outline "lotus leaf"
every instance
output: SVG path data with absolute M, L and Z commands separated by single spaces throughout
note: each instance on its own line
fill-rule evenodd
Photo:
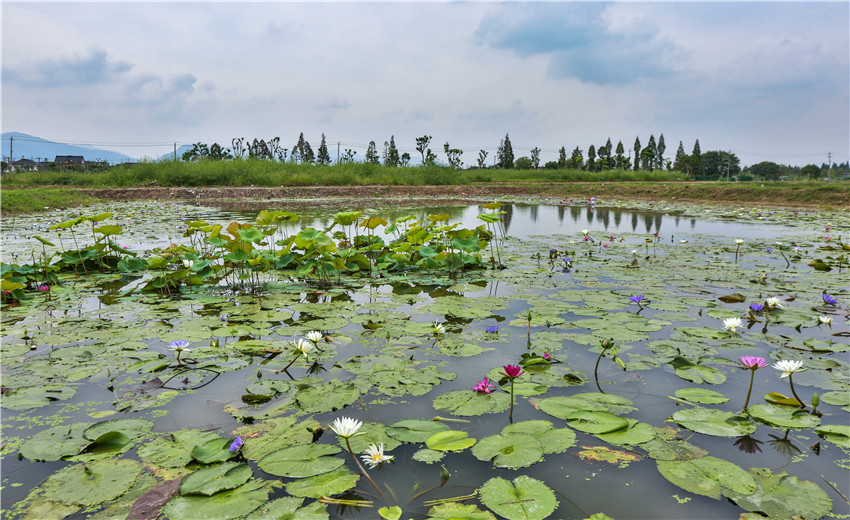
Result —
M 361 475 L 352 472 L 344 467 L 340 467 L 332 471 L 305 478 L 299 479 L 286 484 L 286 491 L 291 495 L 302 497 L 319 498 L 323 496 L 331 496 L 341 494 L 355 487 Z
M 646 423 L 641 423 L 633 419 L 627 419 L 629 424 L 626 427 L 606 433 L 596 434 L 596 437 L 610 444 L 617 445 L 636 445 L 645 443 L 651 441 L 656 437 L 656 433 L 653 427 Z
M 779 405 L 771 404 L 758 404 L 749 407 L 748 412 L 756 420 L 775 426 L 783 428 L 811 428 L 820 425 L 820 418 L 803 410 L 796 406 Z
M 307 444 L 293 446 L 274 451 L 266 455 L 258 461 L 258 466 L 265 472 L 278 476 L 293 477 L 299 478 L 312 476 L 331 471 L 343 465 L 344 459 L 331 456 L 341 451 L 339 447 L 325 444 Z
M 716 499 L 720 499 L 721 493 L 727 495 L 729 491 L 742 495 L 748 495 L 754 493 L 757 488 L 756 482 L 750 474 L 738 466 L 728 461 L 710 456 L 684 461 L 657 461 L 659 472 L 670 482 L 687 491 L 707 496 Z
M 723 494 L 733 501 L 740 507 L 749 511 L 757 511 L 765 514 L 772 518 L 788 518 L 792 517 L 807 518 L 819 518 L 829 513 L 832 507 L 832 502 L 828 495 L 817 485 L 812 482 L 800 480 L 795 476 L 789 476 L 784 472 L 773 474 L 769 468 L 751 468 L 749 472 L 757 486 L 755 491 L 751 493 L 741 493 L 730 490 L 724 490 Z
M 84 432 L 84 436 L 89 439 L 93 440 L 107 432 L 120 432 L 126 435 L 130 440 L 145 436 L 152 430 L 155 424 L 152 420 L 137 418 L 126 418 L 99 422 L 92 425 Z
M 707 404 L 721 404 L 727 402 L 729 399 L 722 394 L 714 391 L 700 388 L 684 388 L 676 391 L 674 396 L 694 403 Z
M 252 480 L 237 488 L 217 493 L 211 496 L 196 495 L 178 496 L 168 502 L 162 510 L 163 514 L 171 520 L 194 520 L 201 518 L 208 520 L 228 520 L 248 514 L 267 502 L 268 495 L 271 491 L 271 487 L 268 482 L 257 480 Z
M 233 439 L 227 439 L 216 437 L 194 447 L 191 452 L 193 458 L 199 462 L 206 464 L 225 461 L 236 456 L 237 452 L 231 452 L 229 449 Z
M 609 448 L 601 446 L 582 446 L 583 450 L 579 452 L 579 457 L 585 460 L 592 460 L 614 464 L 619 464 L 622 468 L 630 462 L 640 460 L 641 456 L 634 453 L 628 453 L 623 451 L 613 450 Z
M 408 419 L 394 422 L 386 430 L 387 435 L 402 442 L 409 443 L 423 443 L 433 434 L 450 429 L 446 425 L 438 421 L 419 419 Z
M 4 394 L 1 405 L 4 408 L 12 410 L 23 410 L 39 408 L 57 400 L 66 400 L 72 398 L 76 393 L 76 388 L 69 386 L 50 384 L 45 385 L 22 387 L 12 390 Z
M 587 411 L 581 410 L 572 413 L 566 416 L 567 423 L 570 427 L 587 433 L 602 434 L 622 429 L 628 427 L 628 421 L 609 412 L 603 411 Z
M 816 428 L 815 429 L 815 433 L 834 444 L 846 448 L 850 448 L 850 427 L 846 424 L 839 425 L 822 425 Z
M 93 505 L 111 501 L 128 490 L 142 471 L 142 465 L 132 460 L 103 460 L 77 465 L 69 466 L 58 471 L 50 476 L 43 484 L 43 497 L 49 500 L 80 505 Z
M 313 502 L 301 508 L 301 505 L 304 499 L 301 497 L 283 497 L 268 502 L 245 517 L 245 520 L 264 520 L 272 518 L 276 520 L 328 520 L 329 516 L 326 510 L 326 505 L 319 502 Z
M 483 438 L 472 447 L 472 454 L 478 459 L 484 461 L 493 461 L 495 466 L 515 469 L 532 465 L 541 460 L 544 452 L 543 447 L 539 440 L 521 433 L 503 433 Z
M 548 517 L 554 512 L 558 505 L 554 492 L 541 481 L 522 475 L 510 482 L 501 478 L 493 478 L 487 481 L 479 490 L 480 499 L 483 504 L 499 515 L 510 520 L 541 520 Z
M 476 392 L 471 390 L 459 390 L 446 393 L 434 399 L 432 403 L 435 409 L 440 410 L 444 409 L 455 415 L 468 416 L 482 415 L 488 413 L 499 413 L 508 409 L 510 402 L 509 394 L 505 393 L 495 393 L 489 394 Z
M 412 456 L 413 460 L 420 462 L 424 462 L 429 464 L 440 461 L 446 456 L 446 452 L 439 451 L 433 450 L 427 448 L 423 448 L 416 451 Z
M 36 498 L 24 512 L 21 520 L 62 520 L 72 515 L 81 509 L 81 506 L 73 504 L 65 504 L 41 498 Z
M 312 418 L 295 424 L 297 419 L 293 416 L 287 416 L 278 418 L 269 419 L 249 428 L 241 428 L 236 432 L 249 438 L 243 446 L 241 452 L 244 457 L 249 460 L 258 460 L 270 453 L 283 447 L 311 443 L 313 438 L 312 430 L 320 429 L 320 424 Z
M 295 399 L 301 409 L 306 412 L 316 413 L 334 411 L 342 408 L 353 403 L 360 397 L 361 393 L 351 382 L 342 382 L 335 379 L 316 386 L 310 386 L 301 390 L 296 394 Z
M 754 423 L 744 416 L 729 412 L 705 408 L 697 407 L 691 409 L 681 410 L 674 413 L 673 418 L 678 424 L 692 431 L 709 435 L 724 437 L 736 437 L 753 433 L 758 429 Z
M 61 425 L 50 428 L 37 433 L 24 442 L 19 453 L 24 457 L 31 460 L 55 461 L 67 456 L 76 455 L 88 446 L 91 441 L 85 438 L 83 434 L 90 427 L 92 423 L 78 423 L 71 425 Z
M 468 437 L 468 433 L 463 431 L 448 430 L 433 434 L 426 441 L 426 445 L 429 449 L 443 452 L 454 451 L 458 452 L 470 447 L 476 443 L 476 439 Z
M 196 494 L 209 496 L 220 491 L 236 488 L 249 480 L 252 475 L 252 469 L 244 463 L 230 462 L 224 462 L 199 469 L 183 478 L 179 487 L 181 495 L 189 495 Z

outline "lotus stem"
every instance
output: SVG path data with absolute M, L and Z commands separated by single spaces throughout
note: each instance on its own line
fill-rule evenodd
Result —
M 349 438 L 345 436 L 346 445 L 349 452 L 358 467 L 360 471 L 372 484 L 377 490 L 381 496 L 384 501 L 386 501 L 386 497 L 381 489 L 375 481 L 371 477 L 363 466 L 357 458 L 352 449 L 350 445 Z
M 277 372 L 283 371 L 285 372 L 301 355 L 301 351 L 299 350 L 296 354 L 296 356 L 290 361 L 288 365 L 279 371 Z
M 793 379 L 792 381 L 793 374 L 789 374 L 788 377 L 789 382 L 792 393 L 796 400 L 800 403 L 800 408 L 805 410 L 806 406 L 803 402 L 797 395 L 793 384 Z
M 751 375 L 747 394 L 745 402 L 743 409 L 745 411 L 747 410 L 749 401 L 751 396 L 752 386 L 753 386 L 755 370 L 750 369 L 750 373 Z
M 514 378 L 511 378 L 511 388 L 510 403 L 509 418 L 509 422 L 512 423 L 512 416 L 514 404 Z

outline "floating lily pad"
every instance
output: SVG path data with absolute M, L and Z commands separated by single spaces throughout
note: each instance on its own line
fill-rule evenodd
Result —
M 85 438 L 83 434 L 90 427 L 92 423 L 78 423 L 68 426 L 62 425 L 43 430 L 25 441 L 20 450 L 22 456 L 31 460 L 55 461 L 67 456 L 76 455 L 88 446 L 91 441 Z
M 796 406 L 792 406 L 769 404 L 758 404 L 749 407 L 748 412 L 756 420 L 775 426 L 785 428 L 811 428 L 820 425 L 820 418 Z
M 220 492 L 210 496 L 197 495 L 179 496 L 168 502 L 162 510 L 163 514 L 171 520 L 194 520 L 200 518 L 207 520 L 229 520 L 250 513 L 265 503 L 271 490 L 270 486 L 266 481 L 254 480 L 234 489 Z
M 197 470 L 183 478 L 180 484 L 180 494 L 185 495 L 197 494 L 209 496 L 220 491 L 236 488 L 248 481 L 252 475 L 251 468 L 244 463 L 230 462 L 224 462 Z
M 728 461 L 710 456 L 684 461 L 657 461 L 659 472 L 670 482 L 687 491 L 707 496 L 716 499 L 720 499 L 721 495 L 731 492 L 741 495 L 748 495 L 754 493 L 757 488 L 755 480 L 747 471 Z
M 543 447 L 537 439 L 521 433 L 505 433 L 486 437 L 477 442 L 472 449 L 472 454 L 481 461 L 492 461 L 496 467 L 504 467 L 514 469 L 531 465 L 542 460 L 543 452 Z
M 43 484 L 43 497 L 54 501 L 88 506 L 110 501 L 127 491 L 142 471 L 142 466 L 138 462 L 130 460 L 103 460 L 82 464 L 69 466 L 58 471 L 49 477 Z
M 650 425 L 646 423 L 642 423 L 632 419 L 628 419 L 628 424 L 626 427 L 604 433 L 596 434 L 597 438 L 610 444 L 617 445 L 636 445 L 645 443 L 653 440 L 656 436 L 655 429 Z
M 822 425 L 814 429 L 817 434 L 833 444 L 846 448 L 850 448 L 850 425 L 844 424 L 840 425 Z
M 286 492 L 292 495 L 302 497 L 320 498 L 323 496 L 331 496 L 341 494 L 355 487 L 361 475 L 352 472 L 343 466 L 332 471 L 305 478 L 299 479 L 286 484 Z
M 429 464 L 440 461 L 446 456 L 446 452 L 439 451 L 426 448 L 423 448 L 418 450 L 413 454 L 412 458 L 419 462 L 424 462 Z
M 582 410 L 571 413 L 566 417 L 568 425 L 573 428 L 587 433 L 602 434 L 611 432 L 628 427 L 628 421 L 609 412 L 605 411 L 588 411 Z
M 755 424 L 745 416 L 719 410 L 697 407 L 691 409 L 681 410 L 674 413 L 672 418 L 681 426 L 693 431 L 709 435 L 725 437 L 736 437 L 754 433 L 757 429 Z
M 640 460 L 642 457 L 638 454 L 615 450 L 602 446 L 582 446 L 583 450 L 578 453 L 580 458 L 587 460 L 591 460 L 610 463 L 611 464 L 617 464 L 623 467 L 631 462 Z
M 233 439 L 227 439 L 216 437 L 194 447 L 191 452 L 192 457 L 199 462 L 206 464 L 225 461 L 236 456 L 237 452 L 231 452 L 229 449 Z
M 441 431 L 449 430 L 449 427 L 438 421 L 419 419 L 410 419 L 393 422 L 386 431 L 387 435 L 402 442 L 411 443 L 423 443 L 432 435 Z
M 750 493 L 741 493 L 723 490 L 723 494 L 732 500 L 740 507 L 749 511 L 757 511 L 766 514 L 771 518 L 819 518 L 829 513 L 832 507 L 832 502 L 828 495 L 817 485 L 812 482 L 801 480 L 794 476 L 789 476 L 784 471 L 774 475 L 769 468 L 751 468 L 749 472 L 757 486 L 755 491 Z
M 331 456 L 341 451 L 339 447 L 325 444 L 305 444 L 285 448 L 269 453 L 258 461 L 258 465 L 263 471 L 278 476 L 302 478 L 312 476 L 331 471 L 343 465 L 345 461 L 342 458 Z
M 455 502 L 451 502 L 435 506 L 428 511 L 428 516 L 426 520 L 496 520 L 496 517 L 488 511 L 483 511 L 474 505 L 470 504 L 463 504 Z
M 510 395 L 502 392 L 489 394 L 468 390 L 459 390 L 446 393 L 434 399 L 433 404 L 434 408 L 438 410 L 447 410 L 454 415 L 469 416 L 480 415 L 490 413 L 498 413 L 506 411 L 509 407 L 510 403 Z
M 50 384 L 37 386 L 21 387 L 5 393 L 2 400 L 2 407 L 11 410 L 25 410 L 39 408 L 57 400 L 66 400 L 72 398 L 76 393 L 76 388 L 69 386 Z
M 328 520 L 329 516 L 326 510 L 327 506 L 319 502 L 313 502 L 301 508 L 303 497 L 283 497 L 271 501 L 264 504 L 245 517 L 245 520 L 265 520 L 269 519 L 282 520 Z
M 552 514 L 557 507 L 558 502 L 553 491 L 541 481 L 523 475 L 518 477 L 512 482 L 497 477 L 489 480 L 479 489 L 479 495 L 482 503 L 497 514 L 509 520 L 542 520 Z
M 707 404 L 719 404 L 727 402 L 729 399 L 722 394 L 718 392 L 701 388 L 684 388 L 676 391 L 674 396 L 694 403 Z
M 468 433 L 463 431 L 447 430 L 432 435 L 426 441 L 426 445 L 429 449 L 433 450 L 446 452 L 451 451 L 461 451 L 472 446 L 476 443 L 476 439 L 468 437 Z

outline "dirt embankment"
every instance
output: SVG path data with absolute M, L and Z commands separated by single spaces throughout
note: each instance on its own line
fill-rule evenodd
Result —
M 814 185 L 810 188 L 785 188 L 779 183 L 760 185 L 755 183 L 719 184 L 700 182 L 671 182 L 667 183 L 556 183 L 490 184 L 455 186 L 411 186 L 389 185 L 347 186 L 217 187 L 147 187 L 94 189 L 79 188 L 82 192 L 107 200 L 172 200 L 191 201 L 203 205 L 213 205 L 226 208 L 239 200 L 239 207 L 243 208 L 263 205 L 264 201 L 279 199 L 289 200 L 294 203 L 345 198 L 359 199 L 362 203 L 373 200 L 388 204 L 404 202 L 413 204 L 418 199 L 481 200 L 504 196 L 541 196 L 549 198 L 567 198 L 596 197 L 612 200 L 652 200 L 674 202 L 696 202 L 815 208 L 850 209 L 850 194 L 845 187 Z

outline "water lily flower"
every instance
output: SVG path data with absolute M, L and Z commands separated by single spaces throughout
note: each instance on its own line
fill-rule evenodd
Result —
M 330 429 L 336 433 L 341 437 L 347 439 L 357 434 L 362 425 L 362 421 L 357 420 L 349 417 L 341 417 L 334 420 L 334 422 L 330 425 Z
M 551 360 L 552 358 L 551 354 L 547 351 L 544 351 L 543 356 L 543 358 L 547 360 Z
M 735 244 L 740 245 L 744 243 L 744 240 L 742 239 L 736 239 L 735 242 Z
M 41 287 L 40 285 L 38 289 L 41 291 L 47 291 L 49 290 L 49 286 L 47 285 L 42 285 Z
M 838 304 L 837 300 L 828 294 L 826 293 L 822 293 L 822 298 L 825 304 L 830 305 L 836 305 Z
M 310 351 L 315 347 L 310 343 L 301 338 L 299 338 L 294 344 L 294 348 L 302 354 L 306 355 Z
M 681 243 L 683 244 L 688 243 L 688 240 L 686 239 L 681 239 L 680 242 Z
M 381 463 L 389 461 L 393 459 L 393 456 L 384 454 L 384 448 L 383 443 L 377 446 L 374 443 L 366 448 L 366 454 L 361 456 L 364 462 L 370 466 L 370 469 L 373 469 Z
M 585 229 L 581 230 L 581 232 L 583 235 L 588 235 L 589 231 L 590 230 Z
M 186 348 L 190 343 L 186 340 L 174 340 L 169 343 L 169 348 L 177 352 L 189 351 L 192 349 Z
M 237 436 L 236 438 L 230 446 L 228 451 L 233 452 L 235 452 L 239 450 L 242 446 L 244 442 L 241 436 Z
M 822 315 L 818 317 L 819 324 L 825 324 L 829 326 L 831 328 L 832 317 L 824 315 Z
M 314 344 L 324 339 L 325 335 L 318 331 L 309 331 L 305 336 L 308 340 L 314 343 Z
M 642 295 L 637 295 L 630 297 L 630 302 L 633 303 L 637 304 L 641 307 L 641 302 L 645 300 L 645 297 Z
M 486 332 L 491 333 L 498 333 L 499 329 L 499 327 L 497 326 L 489 326 L 486 328 Z
M 803 365 L 803 361 L 799 360 L 781 360 L 773 365 L 773 369 L 774 368 L 783 372 L 780 377 L 783 378 L 787 377 L 796 372 L 801 372 L 806 369 L 800 370 Z
M 506 365 L 502 367 L 504 371 L 502 374 L 512 380 L 518 377 L 524 373 L 524 372 L 519 365 Z
M 793 383 L 792 375 L 793 373 L 805 371 L 806 369 L 802 368 L 804 362 L 800 360 L 781 360 L 773 365 L 773 368 L 782 371 L 781 378 L 788 378 L 792 393 L 794 397 L 800 404 L 801 409 L 806 407 L 796 393 Z
M 737 328 L 743 326 L 743 322 L 740 318 L 735 317 L 731 318 L 727 318 L 723 320 L 724 329 L 729 331 L 735 333 Z
M 433 332 L 436 335 L 442 334 L 446 331 L 442 323 L 438 322 L 434 322 L 433 331 Z
M 765 249 L 767 253 L 768 253 L 772 252 L 772 248 L 770 247 L 768 247 Z
M 753 371 L 768 366 L 769 362 L 764 358 L 757 356 L 746 355 L 739 358 L 739 361 L 745 368 Z
M 765 305 L 761 303 L 752 303 L 750 306 L 751 311 L 755 313 L 759 313 L 763 311 L 765 307 Z
M 765 301 L 765 305 L 770 309 L 777 308 L 775 307 L 782 308 L 781 301 L 782 301 L 780 298 L 776 297 L 768 297 Z
M 190 268 L 194 265 L 194 261 L 188 259 L 185 259 L 181 261 L 186 268 Z
M 495 387 L 492 382 L 489 378 L 485 377 L 473 386 L 472 390 L 482 393 L 490 394 Z
M 638 251 L 637 250 L 633 250 L 631 251 L 632 255 L 636 255 Z

